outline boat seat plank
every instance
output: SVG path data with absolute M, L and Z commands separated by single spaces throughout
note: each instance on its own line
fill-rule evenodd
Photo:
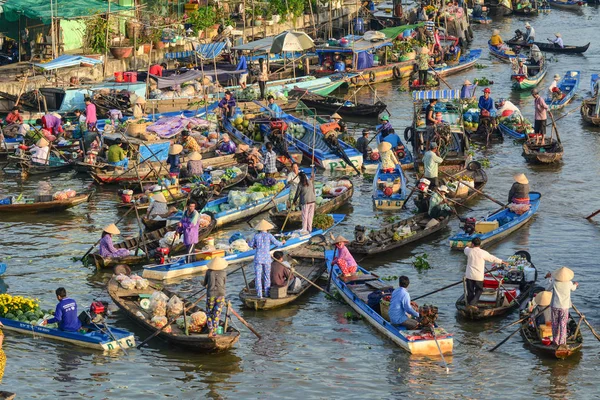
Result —
M 377 290 L 380 290 L 393 289 L 393 286 L 390 285 L 384 282 L 382 282 L 378 280 L 373 280 L 375 281 L 369 281 L 365 282 L 366 285 L 373 288 Z
M 377 279 L 378 278 L 372 275 L 362 274 L 363 275 L 352 274 L 354 275 L 346 276 L 341 275 L 340 274 L 339 279 L 348 284 L 349 283 L 355 283 L 368 281 Z

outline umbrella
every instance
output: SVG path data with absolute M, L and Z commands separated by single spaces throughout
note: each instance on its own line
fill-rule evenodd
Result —
M 314 47 L 314 42 L 306 33 L 298 31 L 286 31 L 274 37 L 269 53 L 276 54 L 284 52 L 292 52 L 308 50 Z

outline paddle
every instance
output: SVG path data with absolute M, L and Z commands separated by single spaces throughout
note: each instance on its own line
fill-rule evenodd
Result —
M 579 311 L 574 304 L 571 304 L 572 307 L 577 313 L 585 323 L 588 327 L 597 340 L 599 340 L 600 342 L 600 336 L 594 329 L 588 321 L 586 317 L 580 312 Z
M 595 216 L 600 213 L 600 209 L 596 211 L 589 215 L 590 216 L 588 216 L 584 218 L 589 220 Z
M 229 308 L 233 315 L 237 317 L 239 321 L 247 327 L 253 334 L 257 336 L 258 340 L 262 338 L 260 334 L 246 321 L 237 313 L 233 307 L 231 307 Z
M 290 214 L 292 211 L 294 207 L 294 201 L 291 202 L 293 203 L 291 203 L 285 219 L 280 230 L 280 234 L 281 233 L 283 232 L 289 218 Z
M 329 291 L 330 289 L 331 281 L 333 273 L 333 261 L 330 267 L 329 277 L 328 275 L 327 289 L 325 290 Z M 333 258 L 331 259 L 335 259 L 337 252 L 337 247 L 335 247 L 334 249 Z
M 103 238 L 101 238 L 97 240 L 95 244 L 91 246 L 89 250 L 81 257 L 79 261 L 82 261 L 82 263 L 87 256 L 95 247 L 102 239 Z M 134 208 L 132 207 L 122 216 L 119 219 L 115 224 L 116 225 L 124 219 Z
M 316 288 L 320 291 L 328 295 L 333 298 L 335 298 L 331 293 L 326 290 L 325 290 L 304 276 L 298 272 L 290 268 L 283 264 L 281 265 L 283 265 L 293 274 L 304 280 L 311 285 Z
M 559 144 L 561 144 L 561 140 L 558 132 L 554 118 L 552 113 L 550 112 L 548 112 L 551 118 L 554 131 L 557 137 L 557 140 Z
M 441 288 L 425 294 L 414 298 L 411 300 L 415 301 L 419 299 L 423 298 L 432 294 L 434 294 L 444 290 L 458 285 L 463 283 L 463 280 L 459 280 L 461 281 L 456 282 Z
M 453 90 L 451 86 L 447 83 L 447 81 L 442 78 L 432 66 L 429 66 L 429 69 L 433 71 L 436 76 L 445 84 L 447 85 L 450 90 Z
M 446 197 L 445 196 L 445 200 L 449 201 L 470 211 L 476 212 L 475 211 L 475 210 L 460 203 L 450 198 Z M 434 192 L 427 190 L 428 194 L 432 195 Z M 405 185 L 409 188 L 415 188 L 408 185 Z
M 434 325 L 432 324 L 430 327 L 433 336 L 439 352 L 445 367 L 447 375 L 449 372 L 449 368 L 447 362 L 446 362 L 442 351 L 436 336 L 435 329 Z
M 470 189 L 496 203 L 506 209 L 507 205 L 497 200 L 483 192 L 469 185 L 463 181 L 453 176 L 442 170 L 441 172 L 445 175 L 453 179 L 466 186 Z
M 506 338 L 499 343 L 491 349 L 490 348 L 489 352 L 493 352 L 494 351 L 506 342 L 513 336 L 520 331 L 521 331 L 522 327 L 520 326 L 518 329 L 513 332 Z M 548 307 L 546 307 L 535 315 L 532 319 L 536 320 L 535 319 L 536 317 L 543 313 L 543 311 Z
M 530 315 L 526 315 L 526 316 L 514 322 L 507 325 L 501 327 L 493 331 L 495 333 L 519 323 L 523 322 L 525 320 L 530 317 Z M 543 312 L 542 313 L 550 306 L 546 306 L 539 312 Z

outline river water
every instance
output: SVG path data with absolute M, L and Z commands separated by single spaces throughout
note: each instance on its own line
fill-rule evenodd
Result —
M 243 336 L 232 351 L 215 355 L 196 355 L 155 341 L 144 349 L 115 354 L 103 354 L 56 342 L 7 332 L 4 346 L 8 359 L 2 389 L 19 393 L 19 398 L 144 398 L 424 398 L 589 398 L 597 396 L 596 381 L 600 367 L 598 343 L 583 326 L 585 341 L 582 355 L 565 361 L 543 360 L 526 349 L 518 334 L 493 354 L 486 351 L 510 332 L 492 333 L 493 329 L 517 319 L 517 315 L 478 324 L 457 319 L 454 303 L 462 289 L 453 288 L 429 297 L 426 301 L 440 307 L 439 323 L 454 335 L 454 355 L 446 358 L 451 371 L 447 376 L 439 358 L 411 357 L 362 321 L 348 322 L 343 315 L 351 309 L 313 291 L 288 308 L 270 312 L 241 311 L 243 316 L 264 336 L 260 342 L 237 322 Z M 488 159 L 491 164 L 486 192 L 504 202 L 515 172 L 526 172 L 533 190 L 542 192 L 541 208 L 532 222 L 489 250 L 504 259 L 521 248 L 530 252 L 541 275 L 565 264 L 573 269 L 581 285 L 572 300 L 600 329 L 600 312 L 595 305 L 598 300 L 597 254 L 600 225 L 582 218 L 600 207 L 596 185 L 600 171 L 600 131 L 583 125 L 577 111 L 557 122 L 565 148 L 564 163 L 551 167 L 526 166 L 519 146 L 509 140 L 477 152 L 476 159 Z M 64 286 L 80 305 L 88 306 L 93 299 L 107 299 L 104 285 L 109 276 L 73 261 L 97 240 L 102 227 L 119 219 L 114 191 L 101 188 L 90 203 L 57 215 L 0 215 L 0 258 L 10 265 L 0 284 L 11 293 L 40 298 L 45 309 L 55 306 L 54 288 Z M 381 276 L 409 275 L 413 297 L 462 279 L 466 257 L 460 252 L 450 252 L 446 239 L 459 228 L 455 220 L 449 227 L 426 242 L 361 263 Z M 532 97 L 510 91 L 508 65 L 489 58 L 486 44 L 492 28 L 498 28 L 506 40 L 526 21 L 515 17 L 493 22 L 490 26 L 475 26 L 474 48 L 484 48 L 481 63 L 487 67 L 447 79 L 452 86 L 459 87 L 463 80 L 484 76 L 493 81 L 492 98 L 506 97 L 522 108 L 525 115 L 533 119 Z M 542 40 L 560 30 L 566 43 L 583 44 L 597 37 L 598 9 L 586 6 L 581 14 L 560 10 L 529 19 Z M 90 179 L 67 173 L 48 178 L 21 180 L 1 174 L 0 196 L 18 193 L 33 194 L 41 190 L 80 189 L 92 184 Z M 576 106 L 589 89 L 589 77 L 600 60 L 600 48 L 596 41 L 584 56 L 553 56 L 542 87 L 547 87 L 553 75 L 571 69 L 581 70 L 583 77 L 578 97 L 558 117 Z M 351 204 L 342 210 L 350 215 L 336 232 L 352 238 L 355 224 L 378 225 L 370 201 L 371 181 L 354 178 L 357 190 Z M 393 83 L 377 85 L 377 93 L 392 110 L 392 122 L 399 132 L 411 123 L 412 100 Z M 134 332 L 139 342 L 148 335 L 118 312 L 109 321 L 114 325 Z M 242 309 L 237 294 L 244 284 L 241 275 L 235 274 L 228 279 L 228 295 L 237 309 Z M 496 204 L 482 198 L 471 205 L 477 210 L 470 215 L 481 216 L 498 208 Z M 415 256 L 427 253 L 432 269 L 419 273 L 410 265 Z M 200 276 L 177 284 L 176 290 L 198 291 Z M 137 234 L 135 219 L 126 219 L 120 228 L 124 234 Z M 226 237 L 234 230 L 249 231 L 244 223 L 215 236 Z M 372 94 L 365 88 L 360 93 L 364 101 L 371 101 Z

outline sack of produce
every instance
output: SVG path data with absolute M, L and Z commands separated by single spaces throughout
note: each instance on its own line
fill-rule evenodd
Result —
M 234 241 L 233 241 L 230 246 L 231 251 L 235 253 L 240 253 L 245 252 L 250 250 L 250 248 L 247 243 L 245 239 L 238 239 Z
M 115 278 L 117 282 L 121 283 L 124 279 L 128 279 L 128 277 L 126 275 L 122 274 L 118 274 L 116 278 Z
M 175 295 L 168 301 L 167 306 L 167 311 L 170 318 L 173 318 L 183 313 L 184 303 Z
M 224 203 L 219 206 L 219 210 L 222 212 L 228 211 L 232 209 L 233 208 L 230 204 L 226 203 Z
M 231 191 L 228 196 L 228 203 L 233 206 L 235 207 L 239 207 L 247 203 L 248 202 L 248 198 L 246 193 L 239 191 Z
M 330 195 L 331 191 L 332 191 L 332 187 L 328 185 L 324 185 L 322 189 L 322 194 L 325 195 Z
M 183 239 L 181 235 L 176 239 L 174 240 L 176 233 L 175 231 L 170 231 L 165 234 L 163 238 L 159 240 L 160 247 L 165 247 L 169 248 L 173 245 L 174 246 L 182 243 Z
M 206 313 L 202 311 L 198 311 L 190 315 L 192 322 L 192 324 L 196 326 L 197 327 L 202 327 L 206 324 L 207 318 L 207 317 Z
M 209 226 L 211 222 L 211 218 L 209 215 L 205 214 L 200 214 L 199 217 L 199 221 L 198 223 L 200 228 L 205 228 Z
M 136 287 L 136 283 L 132 280 L 129 278 L 127 277 L 120 282 L 121 287 L 122 287 L 127 290 L 131 290 L 135 288 Z
M 160 329 L 167 325 L 168 321 L 166 317 L 164 316 L 154 316 L 151 320 L 151 324 L 155 327 Z M 163 332 L 170 333 L 172 332 L 171 327 L 172 326 L 166 327 L 168 328 L 163 329 Z
M 344 186 L 349 189 L 352 187 L 352 183 L 348 180 L 346 179 L 342 179 L 337 182 L 337 186 Z
M 249 196 L 249 200 L 252 202 L 258 201 L 266 197 L 265 196 L 262 192 L 254 192 L 256 193 L 251 193 Z
M 135 281 L 135 285 L 136 289 L 141 290 L 147 289 L 149 287 L 149 283 L 148 280 L 142 278 L 142 279 L 137 280 Z
M 184 318 L 183 316 L 179 316 L 176 321 L 176 325 L 181 329 L 185 329 L 185 326 Z M 187 319 L 188 330 L 192 322 L 192 320 L 191 316 L 187 316 L 185 319 L 186 321 Z
M 166 310 L 168 298 L 164 293 L 159 291 L 155 291 L 150 298 L 150 310 L 154 316 L 166 316 Z

